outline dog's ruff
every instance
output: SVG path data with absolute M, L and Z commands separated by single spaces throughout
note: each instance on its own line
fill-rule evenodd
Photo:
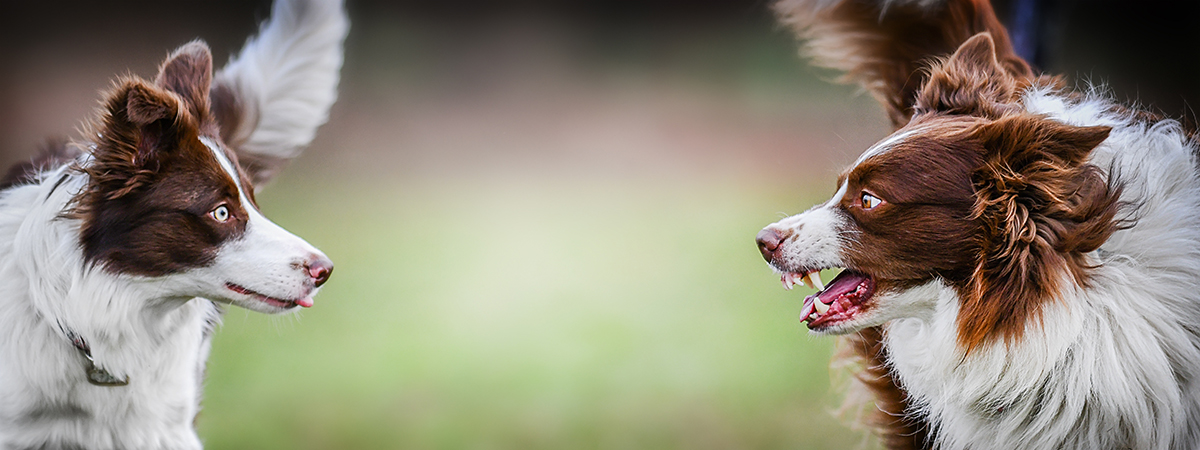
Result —
M 1080 94 L 1066 89 L 1059 78 L 1034 76 L 1014 54 L 988 3 L 978 0 L 867 2 L 850 1 L 780 2 L 779 10 L 811 44 L 818 63 L 843 70 L 881 99 L 898 131 L 864 152 L 839 180 L 837 193 L 830 201 L 766 227 L 758 237 L 760 251 L 788 286 L 830 266 L 850 269 L 806 301 L 802 318 L 816 334 L 846 334 L 861 357 L 860 378 L 876 395 L 877 425 L 888 448 L 995 449 L 1192 449 L 1200 447 L 1200 205 L 1196 140 L 1177 122 L 1117 105 L 1096 88 Z M 931 29 L 940 37 L 909 46 L 886 44 L 913 29 Z
M 0 320 L 0 449 L 197 449 L 203 447 L 194 429 L 211 335 L 226 303 L 273 314 L 308 306 L 333 267 L 320 251 L 263 217 L 254 202 L 253 184 L 264 182 L 310 141 L 335 98 L 347 22 L 340 0 L 278 0 L 257 36 L 215 77 L 208 47 L 197 41 L 184 46 L 167 58 L 154 82 L 128 77 L 117 81 L 99 117 L 89 125 L 81 141 L 53 146 L 45 156 L 12 172 L 0 194 Z M 98 375 L 89 381 L 87 369 L 94 366 Z

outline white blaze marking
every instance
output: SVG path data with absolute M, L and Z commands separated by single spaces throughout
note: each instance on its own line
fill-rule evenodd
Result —
M 921 127 L 906 131 L 902 133 L 895 134 L 876 144 L 869 148 L 861 154 L 854 164 L 854 168 L 861 164 L 867 159 L 890 150 L 897 142 L 917 133 L 925 131 L 925 127 Z

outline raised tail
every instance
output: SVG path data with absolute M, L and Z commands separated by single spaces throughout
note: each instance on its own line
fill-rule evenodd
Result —
M 336 99 L 339 73 L 343 60 L 343 43 L 349 27 L 342 0 L 275 0 L 269 20 L 262 24 L 259 31 L 229 63 L 215 75 L 211 91 L 212 108 L 218 120 L 224 142 L 237 153 L 240 163 L 256 185 L 268 180 L 285 164 L 300 153 L 313 139 L 317 128 L 327 120 L 330 107 Z
M 883 104 L 894 127 L 898 128 L 909 121 L 917 92 L 925 76 L 924 70 L 934 58 L 949 56 L 962 44 L 977 33 L 989 32 L 994 40 L 998 61 L 1012 74 L 1019 77 L 1028 77 L 1032 75 L 1029 65 L 1014 52 L 1007 33 L 987 0 L 782 0 L 774 5 L 781 20 L 792 28 L 800 38 L 806 40 L 804 51 L 817 65 L 843 71 L 845 75 L 841 81 L 860 84 Z

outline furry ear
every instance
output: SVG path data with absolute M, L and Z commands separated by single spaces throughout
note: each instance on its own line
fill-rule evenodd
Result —
M 140 82 L 129 82 L 111 98 L 109 112 L 110 114 L 122 112 L 120 108 L 114 108 L 112 103 L 123 97 L 125 101 L 124 116 L 130 123 L 139 126 L 146 126 L 160 120 L 169 119 L 174 120 L 180 112 L 182 106 L 178 100 Z
M 971 36 L 985 32 L 990 33 L 1004 65 L 1012 75 L 1032 76 L 1029 66 L 1014 53 L 1006 32 L 987 0 L 952 0 L 936 1 L 914 0 L 780 0 L 774 7 L 782 20 L 793 28 L 799 37 L 808 40 L 804 51 L 812 57 L 814 64 L 846 72 L 841 81 L 859 83 L 883 104 L 894 127 L 898 129 L 913 117 L 913 105 L 923 78 L 921 72 L 930 60 L 950 54 Z
M 198 118 L 206 117 L 209 109 L 209 90 L 212 83 L 213 71 L 212 55 L 207 45 L 202 41 L 196 40 L 182 46 L 174 51 L 161 66 L 155 81 L 156 86 L 175 93 L 188 104 L 193 115 Z
M 1119 206 L 1120 186 L 1110 183 L 1099 169 L 1085 161 L 1091 151 L 1106 139 L 1111 129 L 1105 126 L 1077 127 L 1029 114 L 1007 116 L 980 126 L 974 133 L 982 148 L 984 164 L 971 175 L 977 194 L 972 216 L 980 228 L 979 252 L 958 318 L 959 344 L 968 351 L 986 342 L 1001 337 L 1011 341 L 1019 338 L 1030 319 L 1040 319 L 1041 308 L 1058 294 L 1064 277 L 1072 277 L 1077 284 L 1086 285 L 1091 266 L 1085 256 L 1105 242 L 1119 226 L 1115 219 Z
M 996 118 L 1019 107 L 1018 98 L 1022 85 L 1028 83 L 1029 78 L 1027 73 L 1012 70 L 999 60 L 994 39 L 989 33 L 979 33 L 963 43 L 945 62 L 932 68 L 929 79 L 918 94 L 915 106 L 915 114 L 936 112 Z
M 92 152 L 93 163 L 80 169 L 88 174 L 92 185 L 84 195 L 98 198 L 82 199 L 81 205 L 94 204 L 102 200 L 114 200 L 137 190 L 149 182 L 153 171 L 144 169 L 157 163 L 162 156 L 160 152 L 175 145 L 185 130 L 194 130 L 194 119 L 186 113 L 184 101 L 172 92 L 165 91 L 136 78 L 122 81 L 108 97 L 101 121 L 93 125 L 94 134 L 100 136 Z

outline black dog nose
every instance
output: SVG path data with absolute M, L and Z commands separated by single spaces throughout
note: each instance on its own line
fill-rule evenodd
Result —
M 757 234 L 756 240 L 758 247 L 764 258 L 769 263 L 773 261 L 775 253 L 784 237 L 779 234 L 776 230 L 769 228 L 765 228 Z
M 306 264 L 306 268 L 308 273 L 313 280 L 316 287 L 322 286 L 329 278 L 333 269 L 333 262 L 327 258 L 322 256 L 318 256 L 312 261 Z

